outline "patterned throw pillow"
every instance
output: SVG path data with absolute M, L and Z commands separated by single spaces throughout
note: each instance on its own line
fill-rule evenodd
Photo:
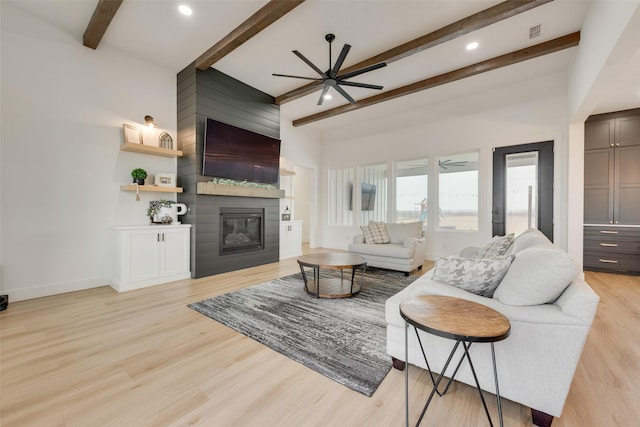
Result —
M 433 280 L 445 283 L 484 297 L 492 297 L 496 289 L 505 275 L 514 258 L 514 254 L 487 259 L 475 259 L 455 257 L 440 258 L 436 260 L 435 265 Z
M 494 236 L 488 244 L 484 247 L 479 250 L 472 258 L 475 259 L 484 259 L 493 258 L 504 255 L 513 242 L 514 240 L 514 235 L 515 234 L 511 233 L 504 236 Z
M 372 222 L 366 226 L 360 226 L 364 236 L 365 243 L 372 244 L 385 244 L 390 242 L 390 239 L 385 227 L 384 223 Z

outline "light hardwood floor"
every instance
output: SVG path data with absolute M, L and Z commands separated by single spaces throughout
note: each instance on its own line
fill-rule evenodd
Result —
M 9 304 L 9 309 L 0 313 L 1 364 L 0 369 L 1 426 L 185 426 L 404 426 L 404 373 L 392 369 L 375 394 L 369 398 L 351 390 L 188 308 L 186 304 L 299 271 L 294 258 L 282 262 L 196 280 L 187 280 L 120 294 L 106 287 Z M 561 418 L 554 419 L 553 427 L 637 426 L 640 418 L 640 277 L 586 272 L 587 280 L 602 299 Z M 433 400 L 422 425 L 453 426 L 488 426 L 476 390 L 457 382 L 446 397 Z M 430 386 L 424 371 L 410 369 L 411 414 L 416 421 Z M 508 400 L 503 405 L 506 426 L 531 426 L 530 411 Z

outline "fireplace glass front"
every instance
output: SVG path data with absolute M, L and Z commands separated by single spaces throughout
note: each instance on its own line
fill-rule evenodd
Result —
M 220 254 L 223 255 L 234 253 L 254 251 L 263 249 L 264 233 L 264 209 L 235 208 L 220 208 Z

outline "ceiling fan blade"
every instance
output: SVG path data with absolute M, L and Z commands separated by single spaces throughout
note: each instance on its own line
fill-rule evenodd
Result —
M 368 72 L 381 68 L 385 67 L 387 63 L 384 62 L 376 64 L 357 70 L 341 75 L 337 76 L 336 80 L 341 80 L 350 78 Z
M 299 51 L 295 50 L 292 52 L 297 56 L 304 62 L 308 65 L 315 71 L 319 74 L 324 78 L 328 76 L 323 72 L 302 54 Z
M 303 79 L 317 81 L 322 81 L 322 79 L 306 77 L 300 76 L 290 75 L 274 73 L 271 75 L 275 76 L 293 78 Z
M 358 87 L 371 89 L 382 90 L 384 86 L 370 84 L 353 82 L 347 81 L 341 81 L 337 84 L 348 86 Z
M 318 101 L 317 105 L 322 105 L 324 98 L 330 87 L 329 85 L 325 85 L 322 91 Z
M 300 93 L 305 93 L 308 89 L 317 87 L 324 84 L 324 81 L 321 79 L 319 79 L 314 82 L 308 84 L 310 85 L 305 85 L 301 87 L 290 92 L 288 93 L 292 96 L 294 96 Z
M 335 64 L 330 73 L 331 78 L 335 78 L 335 77 L 342 66 L 343 63 L 345 59 L 351 48 L 350 44 L 345 44 L 342 49 L 340 54 Z
M 338 85 L 335 85 L 334 88 L 346 99 L 352 104 L 355 104 L 356 102 L 347 92 Z

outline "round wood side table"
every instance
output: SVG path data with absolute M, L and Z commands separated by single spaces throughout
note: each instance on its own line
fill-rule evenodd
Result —
M 493 425 L 469 352 L 472 343 L 491 343 L 491 348 L 496 394 L 500 425 L 503 426 L 503 421 L 499 390 L 494 346 L 494 342 L 506 339 L 510 333 L 510 322 L 504 315 L 484 305 L 455 297 L 433 295 L 425 295 L 412 298 L 402 302 L 400 306 L 400 313 L 405 321 L 405 401 L 406 425 L 409 425 L 408 364 L 408 331 L 410 325 L 414 326 L 419 344 L 433 384 L 433 388 L 415 426 L 420 424 L 435 393 L 441 396 L 445 395 L 463 361 L 467 360 L 474 378 L 485 412 L 492 427 Z M 427 357 L 421 342 L 418 330 L 456 341 L 443 368 L 436 380 L 428 364 Z M 438 390 L 440 383 L 460 343 L 465 351 L 443 391 Z

